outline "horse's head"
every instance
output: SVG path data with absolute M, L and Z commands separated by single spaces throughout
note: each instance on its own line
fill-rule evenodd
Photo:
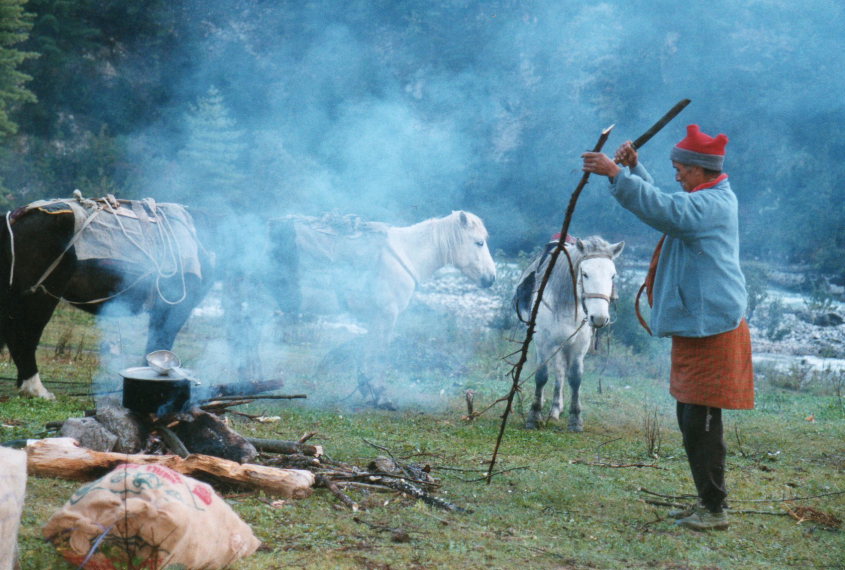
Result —
M 496 280 L 496 267 L 488 247 L 488 233 L 481 219 L 477 216 L 471 213 L 463 211 L 453 211 L 451 215 L 446 218 L 449 222 L 448 240 L 445 240 L 448 262 L 455 266 L 467 277 L 483 288 L 490 287 Z
M 610 314 L 609 309 L 610 303 L 616 296 L 615 284 L 616 272 L 614 260 L 622 251 L 624 247 L 624 242 L 610 244 L 598 237 L 593 237 L 583 241 L 578 239 L 575 246 L 580 255 L 577 262 L 577 269 L 578 295 L 581 300 L 581 304 L 590 325 L 596 328 L 605 327 L 610 321 Z

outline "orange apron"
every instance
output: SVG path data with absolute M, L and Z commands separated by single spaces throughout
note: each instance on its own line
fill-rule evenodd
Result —
M 752 409 L 754 405 L 754 387 L 750 332 L 745 318 L 735 330 L 707 337 L 672 337 L 670 385 L 670 393 L 679 402 L 726 409 Z

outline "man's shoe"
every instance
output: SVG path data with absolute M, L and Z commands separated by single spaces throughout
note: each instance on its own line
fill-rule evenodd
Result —
M 714 513 L 704 509 L 699 509 L 694 513 L 687 517 L 677 520 L 675 524 L 698 531 L 715 530 L 725 530 L 729 527 L 729 523 L 727 515 L 724 511 L 718 513 Z
M 698 503 L 681 508 L 676 508 L 671 510 L 667 512 L 668 517 L 676 519 L 680 519 L 688 517 L 692 515 L 698 511 L 704 509 L 703 503 L 698 502 Z

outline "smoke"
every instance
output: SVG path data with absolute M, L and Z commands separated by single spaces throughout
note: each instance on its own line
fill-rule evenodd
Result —
M 834 94 L 843 86 L 840 5 L 822 0 L 803 4 L 763 1 L 739 3 L 723 1 L 701 6 L 679 6 L 670 2 L 604 2 L 590 6 L 575 2 L 392 3 L 371 1 L 338 6 L 334 3 L 187 2 L 182 17 L 185 21 L 172 75 L 166 78 L 173 96 L 137 160 L 160 167 L 145 170 L 145 187 L 165 197 L 202 190 L 173 188 L 159 168 L 188 169 L 181 184 L 190 185 L 197 173 L 175 159 L 191 136 L 185 117 L 214 88 L 246 147 L 241 167 L 247 189 L 236 192 L 285 213 L 316 213 L 334 208 L 403 224 L 463 207 L 483 214 L 498 245 L 512 251 L 525 234 L 542 238 L 554 225 L 579 174 L 578 154 L 592 145 L 603 127 L 617 123 L 609 148 L 636 137 L 678 100 L 689 97 L 694 103 L 642 152 L 659 182 L 673 187 L 667 149 L 682 136 L 684 123 L 698 122 L 706 132 L 727 132 L 732 140 L 727 164 L 751 207 L 760 192 L 757 173 L 773 151 L 761 139 L 790 146 L 802 120 L 842 110 Z M 520 212 L 541 212 L 533 227 L 511 227 L 511 214 L 519 206 Z M 633 231 L 643 231 L 628 217 L 602 227 L 606 232 L 621 221 Z M 583 217 L 575 222 L 584 233 L 593 230 Z
M 580 177 L 580 154 L 591 147 L 604 127 L 617 124 L 606 150 L 639 135 L 681 98 L 692 98 L 692 104 L 640 152 L 661 187 L 675 189 L 668 153 L 690 122 L 710 133 L 726 132 L 730 138 L 726 167 L 741 204 L 746 242 L 761 248 L 773 211 L 787 190 L 837 148 L 834 142 L 816 140 L 812 129 L 844 117 L 840 94 L 845 86 L 842 32 L 843 6 L 823 0 L 798 3 L 774 0 L 680 4 L 666 0 L 614 0 L 588 5 L 573 1 L 413 2 L 213 2 L 193 0 L 182 7 L 180 40 L 167 81 L 171 95 L 158 123 L 130 138 L 139 172 L 135 187 L 160 199 L 215 209 L 226 217 L 224 261 L 237 260 L 240 271 L 255 274 L 264 270 L 265 220 L 290 214 L 352 213 L 402 226 L 462 208 L 482 216 L 490 233 L 490 247 L 513 253 L 534 248 L 559 229 L 570 193 Z M 611 200 L 601 179 L 590 181 L 571 227 L 575 235 L 603 234 L 608 240 L 650 244 L 657 237 Z M 252 306 L 249 314 L 272 313 Z M 266 333 L 269 324 L 252 324 Z

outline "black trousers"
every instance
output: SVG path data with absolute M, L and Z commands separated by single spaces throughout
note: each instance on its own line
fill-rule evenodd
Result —
M 725 469 L 726 445 L 724 441 L 721 409 L 699 405 L 677 402 L 677 416 L 684 446 L 698 495 L 705 507 L 712 512 L 721 512 L 726 506 L 727 491 L 725 484 Z

